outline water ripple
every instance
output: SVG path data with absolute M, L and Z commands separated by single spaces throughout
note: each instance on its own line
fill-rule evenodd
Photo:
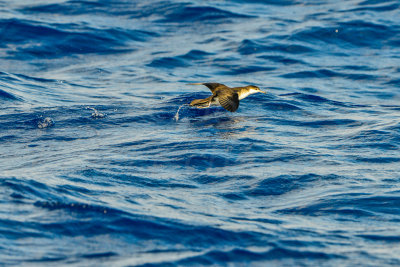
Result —
M 400 79 L 399 56 L 400 50 L 399 3 L 394 0 L 304 1 L 293 0 L 209 1 L 182 1 L 168 0 L 128 1 L 45 0 L 37 1 L 0 1 L 0 150 L 0 205 L 0 254 L 4 265 L 156 266 L 196 265 L 315 266 L 400 266 L 399 235 L 400 207 L 399 172 L 400 112 L 398 87 Z M 204 86 L 188 86 L 194 82 L 219 82 L 233 87 L 255 84 L 268 94 L 253 94 L 241 100 L 238 112 L 231 113 L 220 107 L 198 109 L 188 105 L 192 100 L 209 97 L 211 92 Z

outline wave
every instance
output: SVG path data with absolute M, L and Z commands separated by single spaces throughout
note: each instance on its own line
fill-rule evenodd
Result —
M 4 90 L 1 90 L 0 88 L 0 99 L 3 100 L 18 100 L 20 99 L 16 96 Z
M 191 22 L 196 21 L 196 22 L 200 21 L 204 22 L 218 20 L 226 19 L 251 18 L 252 16 L 234 13 L 229 11 L 224 10 L 212 7 L 204 6 L 182 6 L 182 7 L 171 9 L 168 12 L 164 13 L 164 18 L 158 21 L 163 22 Z
M 45 24 L 40 22 L 29 20 L 4 19 L 0 21 L 0 31 L 9 33 L 1 38 L 4 43 L 17 45 L 17 49 L 8 52 L 8 57 L 24 60 L 28 57 L 33 58 L 54 58 L 68 56 L 75 54 L 88 54 L 93 53 L 98 54 L 125 53 L 135 51 L 134 47 L 128 45 L 128 42 L 143 42 L 157 35 L 151 32 L 141 30 L 103 29 L 102 30 L 73 24 L 68 25 L 64 24 Z
M 380 49 L 390 41 L 393 37 L 398 35 L 399 31 L 398 26 L 381 24 L 357 20 L 350 21 L 337 23 L 339 24 L 334 27 L 313 27 L 300 30 L 294 33 L 290 37 L 291 40 L 299 41 L 303 43 L 317 43 L 322 42 L 330 44 L 335 44 L 344 47 L 351 45 L 355 47 L 367 47 L 375 49 Z
M 243 55 L 248 55 L 252 54 L 278 52 L 293 54 L 298 54 L 309 53 L 314 51 L 315 50 L 307 46 L 291 44 L 286 45 L 284 44 L 273 44 L 271 45 L 263 44 L 263 40 L 258 41 L 245 39 L 241 43 L 238 48 L 238 52 Z
M 110 9 L 110 4 L 106 1 L 91 2 L 87 1 L 82 1 L 76 0 L 74 1 L 67 1 L 67 3 L 42 4 L 38 4 L 33 6 L 28 6 L 18 9 L 22 12 L 28 14 L 34 14 L 47 13 L 65 15 L 78 15 L 92 13 L 96 13 L 120 15 L 124 15 L 129 14 L 129 8 L 132 6 L 123 1 L 114 1 Z
M 283 262 L 289 263 L 291 259 L 309 259 L 318 260 L 338 258 L 346 258 L 336 254 L 328 254 L 319 252 L 307 251 L 299 251 L 277 247 L 265 252 L 254 252 L 248 249 L 234 249 L 226 251 L 224 250 L 214 250 L 199 256 L 191 257 L 179 261 L 176 263 L 185 265 L 190 264 L 208 265 L 212 264 L 221 263 L 226 263 L 247 264 L 253 262 L 264 262 L 266 265 L 268 261 L 273 260 L 280 259 L 280 260 L 284 259 Z
M 319 70 L 307 71 L 299 71 L 291 73 L 283 74 L 282 77 L 287 78 L 299 78 L 303 79 L 308 78 L 326 78 L 341 77 L 347 79 L 356 81 L 361 80 L 372 80 L 378 78 L 373 75 L 358 73 L 341 73 L 334 71 L 326 69 L 317 69 Z
M 246 195 L 254 197 L 260 196 L 279 195 L 285 194 L 290 192 L 294 190 L 298 190 L 307 187 L 307 184 L 311 184 L 310 185 L 326 181 L 337 180 L 341 178 L 335 175 L 330 175 L 322 176 L 311 173 L 305 175 L 295 176 L 287 175 L 283 175 L 276 177 L 271 177 L 264 179 L 256 184 L 252 186 L 253 188 L 247 191 Z
M 262 0 L 240 1 L 191 1 L 62 0 L 33 2 L 1 1 L 0 38 L 0 202 L 7 213 L 0 214 L 0 253 L 4 265 L 169 265 L 277 265 L 281 266 L 400 265 L 399 257 L 393 247 L 400 241 L 396 237 L 399 212 L 398 176 L 400 131 L 398 98 L 400 33 L 397 21 L 399 3 L 395 0 L 356 0 L 338 4 L 333 1 Z M 266 90 L 268 94 L 254 94 L 241 101 L 237 112 L 231 113 L 220 107 L 197 109 L 187 105 L 194 99 L 209 97 L 210 91 L 205 87 L 189 87 L 188 82 L 219 82 L 231 86 L 254 84 Z
M 370 217 L 381 216 L 384 214 L 393 214 L 393 212 L 398 212 L 397 205 L 400 199 L 396 196 L 384 195 L 370 196 L 367 193 L 363 194 L 362 193 L 358 194 L 354 193 L 345 195 L 341 194 L 324 198 L 312 204 L 301 207 L 297 207 L 280 210 L 280 212 L 284 213 L 299 214 L 303 215 L 320 216 L 324 214 L 328 215 L 339 214 L 350 220 L 355 217 Z
M 192 50 L 187 53 L 186 54 L 173 57 L 163 57 L 154 59 L 151 63 L 147 65 L 154 68 L 170 68 L 187 67 L 192 65 L 192 63 L 202 61 L 206 59 L 210 56 L 214 54 L 203 51 L 199 50 Z
M 346 10 L 346 12 L 358 12 L 362 11 L 379 12 L 386 12 L 396 10 L 399 8 L 399 4 L 395 1 L 377 1 L 365 0 L 365 1 L 358 3 L 359 7 L 354 8 Z

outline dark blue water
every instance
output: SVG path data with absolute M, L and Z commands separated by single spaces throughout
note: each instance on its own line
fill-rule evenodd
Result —
M 400 2 L 396 0 L 316 0 L 214 1 L 42 0 L 17 1 L 2 0 L 0 7 L 0 265 L 153 266 L 209 265 L 294 266 L 373 266 L 400 265 Z M 219 82 L 231 86 L 256 85 L 268 91 L 268 95 L 256 94 L 242 100 L 238 112 L 230 113 L 220 107 L 197 109 L 186 106 L 192 99 L 209 96 L 207 87 L 186 85 L 191 82 Z

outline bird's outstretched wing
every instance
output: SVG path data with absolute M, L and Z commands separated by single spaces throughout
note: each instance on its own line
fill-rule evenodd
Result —
M 239 97 L 237 93 L 232 90 L 217 90 L 215 94 L 218 96 L 218 100 L 221 106 L 225 108 L 227 110 L 231 112 L 234 112 L 238 109 L 239 105 Z
M 219 89 L 228 88 L 230 88 L 226 86 L 226 85 L 218 83 L 189 83 L 189 85 L 204 85 L 209 88 L 214 95 L 215 95 L 215 91 Z

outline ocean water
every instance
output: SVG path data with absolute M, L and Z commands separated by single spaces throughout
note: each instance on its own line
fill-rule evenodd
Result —
M 0 0 L 0 265 L 43 266 L 193 266 L 203 265 L 248 266 L 400 266 L 400 2 L 396 0 L 255 0 L 249 1 L 151 0 L 147 1 L 109 0 Z M 188 85 L 196 82 L 217 82 L 232 86 L 257 85 L 269 93 L 252 95 L 241 101 L 238 111 L 232 114 L 220 107 L 197 109 L 185 105 L 194 99 L 210 95 L 207 87 Z

